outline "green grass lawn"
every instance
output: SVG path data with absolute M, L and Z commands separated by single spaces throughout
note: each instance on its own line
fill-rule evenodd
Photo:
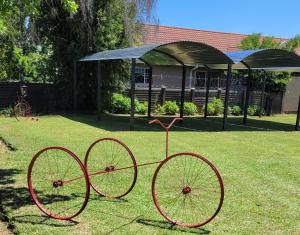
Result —
M 136 119 L 136 127 L 134 132 L 128 132 L 129 122 L 127 117 L 105 116 L 101 122 L 96 122 L 94 116 L 84 115 L 54 115 L 40 117 L 38 121 L 25 121 L 19 122 L 12 118 L 6 118 L 0 117 L 0 136 L 12 146 L 17 151 L 9 151 L 0 146 L 0 194 L 1 206 L 15 231 L 22 234 L 209 234 L 300 234 L 300 132 L 294 131 L 295 115 L 283 115 L 271 117 L 257 118 L 249 118 L 249 127 L 240 126 L 241 118 L 230 117 L 227 131 L 221 131 L 222 123 L 221 118 L 188 118 L 181 124 L 177 124 L 170 136 L 170 153 L 189 151 L 199 153 L 205 156 L 214 163 L 222 175 L 225 186 L 225 198 L 223 206 L 217 217 L 210 223 L 200 228 L 189 229 L 169 225 L 158 212 L 152 200 L 151 189 L 151 181 L 156 166 L 141 167 L 138 172 L 138 181 L 133 190 L 122 200 L 112 200 L 100 197 L 92 190 L 89 202 L 85 210 L 71 222 L 62 222 L 45 217 L 33 203 L 29 195 L 27 187 L 27 169 L 32 157 L 39 149 L 49 146 L 63 146 L 70 149 L 82 160 L 89 145 L 98 138 L 105 137 L 114 137 L 119 138 L 127 144 L 133 152 L 138 163 L 145 163 L 151 161 L 158 161 L 164 157 L 164 133 L 159 127 L 147 125 L 145 120 Z

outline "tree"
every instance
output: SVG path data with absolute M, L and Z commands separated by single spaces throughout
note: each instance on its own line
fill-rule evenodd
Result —
M 265 49 L 286 49 L 293 50 L 300 46 L 300 37 L 295 37 L 295 39 L 289 40 L 287 44 L 280 44 L 280 41 L 275 39 L 274 37 L 270 36 L 263 37 L 260 33 L 254 33 L 244 38 L 240 43 L 240 49 L 244 50 Z M 290 73 L 286 72 L 267 72 L 266 91 L 284 91 L 288 83 L 291 79 Z M 252 89 L 260 89 L 261 85 L 262 79 L 265 75 L 263 71 L 253 71 L 252 74 L 253 77 L 250 83 Z M 243 77 L 247 77 L 247 73 L 244 71 L 239 71 L 236 76 Z

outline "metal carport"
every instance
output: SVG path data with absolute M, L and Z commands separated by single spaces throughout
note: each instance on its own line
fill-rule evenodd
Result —
M 86 56 L 80 59 L 80 62 L 97 61 L 97 106 L 98 120 L 100 120 L 102 111 L 101 106 L 101 61 L 130 59 L 132 64 L 130 85 L 131 83 L 131 101 L 130 124 L 130 130 L 134 130 L 134 113 L 135 109 L 134 105 L 135 87 L 135 70 L 136 60 L 140 60 L 150 67 L 150 75 L 149 90 L 148 103 L 151 104 L 152 69 L 153 65 L 182 65 L 182 81 L 181 92 L 180 113 L 180 117 L 183 117 L 184 98 L 185 92 L 186 71 L 186 67 L 196 65 L 194 64 L 203 65 L 209 72 L 212 65 L 226 65 L 228 70 L 227 77 L 225 107 L 228 107 L 229 85 L 230 84 L 231 70 L 233 62 L 229 57 L 214 47 L 202 43 L 187 41 L 180 41 L 164 44 L 160 44 L 146 45 L 138 47 L 134 47 L 101 52 Z M 74 68 L 74 109 L 76 109 L 77 103 L 77 94 L 76 85 L 77 81 L 76 62 Z M 227 108 L 224 109 L 223 130 L 226 126 L 227 114 Z M 148 105 L 148 115 L 150 118 L 150 105 Z M 206 105 L 208 101 L 208 91 L 206 97 Z
M 252 70 L 275 71 L 299 71 L 300 67 L 300 57 L 296 53 L 281 49 L 260 49 L 256 50 L 250 50 L 225 53 L 234 62 L 233 69 L 248 69 L 248 79 L 247 84 L 246 99 L 244 109 L 243 107 L 244 113 L 243 124 L 247 124 L 247 111 L 249 103 L 249 88 Z M 300 104 L 300 96 L 299 101 L 296 121 L 295 130 L 299 130 Z M 266 76 L 263 83 L 263 94 L 265 89 L 265 84 Z M 262 106 L 262 100 L 261 103 Z

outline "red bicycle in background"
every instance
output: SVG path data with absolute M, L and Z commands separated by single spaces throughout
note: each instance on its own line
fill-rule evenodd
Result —
M 22 118 L 27 118 L 32 116 L 32 111 L 31 107 L 27 101 L 26 101 L 25 97 L 21 95 L 22 96 L 18 96 L 18 98 L 16 104 L 13 109 L 15 118 L 19 121 Z
M 165 125 L 157 119 L 150 121 L 149 124 L 157 123 L 166 130 L 166 157 L 162 160 L 138 165 L 132 152 L 123 142 L 114 138 L 101 138 L 91 144 L 86 153 L 84 163 L 72 152 L 62 147 L 49 147 L 41 150 L 33 157 L 28 170 L 28 187 L 35 204 L 46 214 L 54 219 L 67 220 L 72 219 L 83 211 L 88 201 L 90 192 L 90 185 L 99 195 L 111 198 L 120 198 L 128 194 L 133 188 L 136 182 L 138 167 L 154 164 L 159 164 L 154 173 L 152 181 L 152 196 L 156 207 L 161 215 L 172 224 L 188 227 L 199 227 L 211 221 L 220 211 L 224 197 L 224 188 L 222 179 L 220 174 L 214 165 L 204 157 L 194 153 L 184 152 L 168 156 L 168 147 L 169 130 L 176 121 L 183 120 L 176 117 L 169 125 Z

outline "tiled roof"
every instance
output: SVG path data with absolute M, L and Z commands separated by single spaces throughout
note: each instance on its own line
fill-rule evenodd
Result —
M 249 35 L 243 34 L 232 33 L 209 31 L 175 27 L 154 25 L 146 24 L 145 27 L 145 33 L 144 44 L 161 43 L 167 43 L 177 41 L 193 41 L 205 43 L 219 49 L 224 52 L 239 51 L 239 45 L 241 40 Z M 274 38 L 281 42 L 287 41 L 287 39 L 281 38 Z M 300 48 L 296 51 L 300 54 Z

